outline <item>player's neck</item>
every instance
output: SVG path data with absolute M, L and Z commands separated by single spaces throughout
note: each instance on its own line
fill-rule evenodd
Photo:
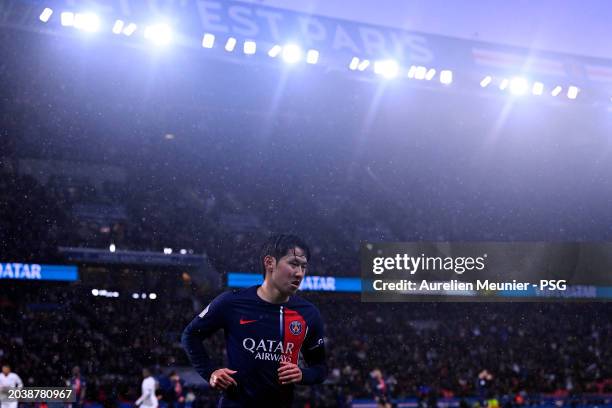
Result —
M 269 285 L 267 281 L 264 281 L 262 285 L 257 289 L 257 294 L 260 298 L 269 303 L 279 304 L 284 303 L 288 301 L 290 296 L 281 293 L 278 289 L 273 287 Z

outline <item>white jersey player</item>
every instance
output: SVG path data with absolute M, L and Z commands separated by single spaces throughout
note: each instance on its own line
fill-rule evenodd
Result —
M 11 369 L 9 365 L 2 365 L 2 373 L 0 373 L 0 388 L 3 392 L 5 395 L 8 388 L 23 388 L 23 383 L 20 377 L 15 373 L 11 372 Z M 19 402 L 0 402 L 1 408 L 17 408 Z
M 158 408 L 158 400 L 155 392 L 156 390 L 156 382 L 154 378 L 151 374 L 149 370 L 145 368 L 141 371 L 144 378 L 142 384 L 142 394 L 134 404 L 143 408 Z

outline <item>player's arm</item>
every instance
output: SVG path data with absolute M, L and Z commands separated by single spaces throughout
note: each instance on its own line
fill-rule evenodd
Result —
M 150 398 L 151 394 L 154 393 L 154 387 L 152 390 L 151 388 L 147 382 L 143 388 L 143 390 L 142 394 L 134 404 L 138 406 L 142 404 L 142 402 L 149 398 Z
M 19 375 L 15 374 L 16 378 L 16 387 L 19 388 L 23 388 L 23 382 Z
M 211 379 L 212 374 L 220 368 L 211 359 L 204 346 L 203 341 L 211 336 L 218 330 L 225 327 L 224 313 L 228 312 L 231 305 L 229 299 L 232 293 L 226 292 L 216 298 L 197 316 L 192 321 L 183 331 L 181 342 L 194 368 L 205 380 L 210 382 L 212 386 L 215 386 L 216 377 Z M 225 375 L 221 377 L 225 380 Z M 221 369 L 231 371 L 227 369 Z
M 328 369 L 326 364 L 325 351 L 323 323 L 320 314 L 317 312 L 314 318 L 310 323 L 307 335 L 303 346 L 302 351 L 307 367 L 301 368 L 301 379 L 297 382 L 301 384 L 309 385 L 322 383 L 327 378 Z

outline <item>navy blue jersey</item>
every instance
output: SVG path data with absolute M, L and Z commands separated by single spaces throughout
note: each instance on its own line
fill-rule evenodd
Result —
M 293 395 L 293 385 L 280 385 L 278 378 L 278 370 L 281 361 L 288 361 L 297 364 L 301 352 L 307 366 L 302 368 L 303 378 L 301 384 L 314 384 L 323 382 L 327 374 L 325 360 L 323 324 L 318 310 L 313 304 L 297 296 L 291 296 L 287 303 L 273 304 L 265 301 L 257 295 L 257 285 L 246 289 L 223 293 L 213 300 L 184 330 L 182 338 L 183 345 L 194 367 L 203 378 L 208 381 L 213 371 L 222 367 L 216 365 L 210 360 L 202 341 L 220 329 L 224 329 L 228 361 L 227 368 L 238 371 L 231 376 L 237 381 L 238 386 L 233 386 L 225 391 L 223 400 L 227 406 L 290 406 Z

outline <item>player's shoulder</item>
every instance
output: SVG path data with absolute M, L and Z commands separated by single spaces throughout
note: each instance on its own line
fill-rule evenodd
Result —
M 317 317 L 320 317 L 320 313 L 318 308 L 313 303 L 306 299 L 302 297 L 297 295 L 293 295 L 290 300 L 289 307 L 299 308 L 305 312 Z
M 253 297 L 256 292 L 256 286 L 252 286 L 254 287 L 243 288 L 228 290 L 218 295 L 215 300 L 222 303 L 230 303 L 236 300 L 240 299 L 249 298 Z

